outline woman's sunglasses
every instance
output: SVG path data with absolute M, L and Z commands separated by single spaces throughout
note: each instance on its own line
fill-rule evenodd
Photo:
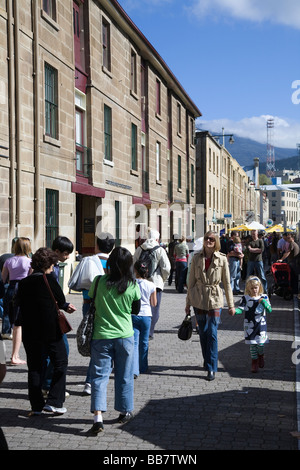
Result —
M 212 242 L 215 242 L 217 240 L 215 238 L 211 237 L 206 237 L 203 239 L 207 241 L 208 240 Z

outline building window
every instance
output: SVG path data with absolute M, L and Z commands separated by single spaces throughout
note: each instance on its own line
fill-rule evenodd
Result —
M 102 24 L 102 28 L 103 58 L 103 66 L 106 70 L 111 71 L 111 57 L 110 36 L 110 25 L 103 17 Z
M 56 0 L 43 0 L 43 10 L 52 20 L 56 21 Z
M 195 138 L 194 123 L 194 119 L 192 118 L 190 118 L 190 145 L 194 146 L 195 142 Z
M 136 51 L 131 50 L 131 82 L 130 86 L 131 90 L 132 93 L 137 94 L 137 56 L 135 52 Z
M 52 67 L 48 64 L 45 64 L 45 134 L 55 139 L 59 138 L 58 137 L 58 111 L 57 76 L 57 70 Z
M 157 78 L 156 83 L 156 115 L 160 116 L 161 114 L 161 83 Z
M 143 132 L 141 135 L 141 159 L 142 179 L 142 191 L 146 193 L 149 193 L 149 168 L 147 156 L 146 151 L 146 136 Z
M 79 6 L 75 3 L 73 3 L 73 28 L 75 47 L 75 56 L 78 55 L 76 54 L 80 55 L 80 27 L 79 10 Z M 79 50 L 79 54 L 78 53 Z
M 194 194 L 194 164 L 191 164 L 191 194 Z
M 59 233 L 58 220 L 58 191 L 50 189 L 46 189 L 46 247 L 51 248 L 53 240 L 57 237 Z
M 181 176 L 181 157 L 182 156 L 178 155 L 178 189 L 181 189 L 181 183 L 182 185 Z
M 180 135 L 181 135 L 181 106 L 178 102 L 177 104 L 177 134 Z
M 111 110 L 108 106 L 104 105 L 104 156 L 105 160 L 112 161 L 112 114 Z
M 159 181 L 161 180 L 161 146 L 160 142 L 156 142 L 156 180 Z
M 84 154 L 83 150 L 84 140 L 84 113 L 79 109 L 75 109 L 75 120 L 76 142 L 76 168 L 77 172 L 82 173 L 84 173 Z
M 138 170 L 137 157 L 137 126 L 134 124 L 132 124 L 131 129 L 131 168 L 136 171 Z
M 74 48 L 74 52 L 75 66 L 85 72 L 85 40 L 83 14 L 83 8 L 82 3 L 80 7 L 74 0 L 73 5 L 73 26 Z M 76 73 L 76 80 L 80 79 L 78 78 Z

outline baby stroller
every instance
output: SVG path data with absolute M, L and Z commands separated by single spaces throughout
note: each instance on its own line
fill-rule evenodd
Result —
M 291 285 L 291 271 L 290 266 L 286 263 L 273 263 L 271 267 L 271 271 L 273 278 L 273 284 L 268 290 L 269 299 L 273 293 L 273 292 L 277 295 L 282 297 L 286 300 L 291 300 L 293 296 Z

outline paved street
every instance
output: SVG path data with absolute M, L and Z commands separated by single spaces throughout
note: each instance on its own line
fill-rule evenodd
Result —
M 165 288 L 161 309 L 161 315 L 154 338 L 150 343 L 149 361 L 151 373 L 139 377 L 135 382 L 135 419 L 125 425 L 117 424 L 118 413 L 113 408 L 113 374 L 110 380 L 108 391 L 109 410 L 104 416 L 104 432 L 93 438 L 86 434 L 92 423 L 92 415 L 89 410 L 90 398 L 82 395 L 88 360 L 79 355 L 76 348 L 75 335 L 76 328 L 81 318 L 81 296 L 77 294 L 68 295 L 68 299 L 79 308 L 71 318 L 74 331 L 68 334 L 70 349 L 67 386 L 70 396 L 65 403 L 68 411 L 65 415 L 55 417 L 44 414 L 38 417 L 28 418 L 27 379 L 26 366 L 9 366 L 6 377 L 0 388 L 0 407 L 1 425 L 11 450 L 78 450 L 129 451 L 144 450 L 176 455 L 181 451 L 218 450 L 298 450 L 297 385 L 297 368 L 293 360 L 296 318 L 296 336 L 298 332 L 298 309 L 294 308 L 294 301 L 286 301 L 274 295 L 271 299 L 273 311 L 268 317 L 268 327 L 270 342 L 265 349 L 266 366 L 256 374 L 250 372 L 249 346 L 243 343 L 243 315 L 230 317 L 225 309 L 222 313 L 222 322 L 219 329 L 219 367 L 216 380 L 212 382 L 205 381 L 206 373 L 202 367 L 202 359 L 198 337 L 195 332 L 191 340 L 184 342 L 177 339 L 177 330 L 184 316 L 185 295 L 177 293 L 173 286 Z M 12 342 L 5 341 L 9 360 Z M 26 357 L 22 348 L 22 358 Z

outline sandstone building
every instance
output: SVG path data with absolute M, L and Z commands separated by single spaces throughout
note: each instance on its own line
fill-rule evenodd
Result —
M 94 253 L 95 234 L 103 230 L 111 232 L 119 243 L 134 251 L 136 238 L 143 237 L 148 226 L 159 229 L 163 241 L 168 241 L 172 233 L 191 235 L 195 228 L 195 151 L 194 138 L 195 120 L 201 113 L 158 53 L 131 20 L 116 0 L 0 0 L 0 199 L 0 253 L 9 251 L 11 239 L 16 236 L 30 236 L 34 250 L 41 246 L 51 246 L 52 241 L 58 234 L 68 236 L 81 254 Z

